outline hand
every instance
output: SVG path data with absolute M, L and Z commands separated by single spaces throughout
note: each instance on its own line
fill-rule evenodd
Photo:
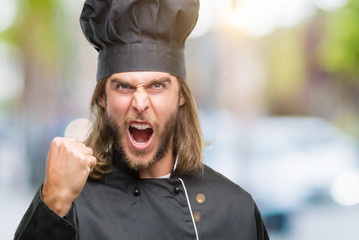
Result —
M 42 194 L 43 200 L 47 206 L 48 206 L 61 217 L 65 216 L 71 207 L 72 203 L 80 194 L 86 182 L 89 175 L 95 166 L 96 164 L 96 159 L 93 155 L 92 149 L 72 138 L 66 138 L 57 137 L 51 142 L 47 160 L 46 175 L 43 187 Z

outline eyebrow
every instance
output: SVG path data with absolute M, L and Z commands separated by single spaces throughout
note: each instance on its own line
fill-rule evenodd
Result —
M 126 84 L 130 85 L 131 84 L 127 81 L 117 78 L 114 78 L 109 80 L 110 82 L 110 84 L 115 83 L 119 83 Z
M 155 83 L 166 83 L 171 84 L 172 82 L 170 78 L 164 77 L 163 78 L 155 79 L 150 81 L 148 85 L 151 85 Z
M 166 83 L 171 84 L 172 82 L 172 80 L 171 79 L 167 77 L 162 77 L 164 78 L 154 79 L 152 80 L 145 85 L 148 86 L 153 84 L 156 83 Z M 110 82 L 110 84 L 116 84 L 116 83 L 129 85 L 130 86 L 131 86 L 132 88 L 133 84 L 126 80 L 125 80 L 118 78 L 114 78 L 109 80 Z

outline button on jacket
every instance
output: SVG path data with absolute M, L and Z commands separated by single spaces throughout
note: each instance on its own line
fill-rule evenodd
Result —
M 89 179 L 80 195 L 73 204 L 68 214 L 63 219 L 56 214 L 41 200 L 41 189 L 39 189 L 23 218 L 15 234 L 15 239 L 43 239 L 62 240 L 66 239 L 85 240 L 126 240 L 159 239 L 184 240 L 188 239 L 223 240 L 237 239 L 246 240 L 252 240 L 269 239 L 264 225 L 257 207 L 251 196 L 244 190 L 207 166 L 204 167 L 204 173 L 195 173 L 184 175 L 174 172 L 170 179 L 138 179 L 138 173 L 129 169 L 118 159 L 113 159 L 118 162 L 116 170 L 100 180 Z

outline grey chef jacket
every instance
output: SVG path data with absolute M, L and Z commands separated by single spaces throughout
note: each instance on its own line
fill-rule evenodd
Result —
M 15 234 L 15 239 L 58 240 L 74 239 L 80 240 L 159 240 L 165 239 L 176 240 L 198 239 L 205 240 L 229 240 L 233 239 L 248 240 L 265 240 L 269 239 L 267 232 L 258 209 L 250 194 L 223 176 L 206 166 L 204 168 L 204 174 L 195 172 L 191 174 L 183 175 L 174 172 L 170 179 L 140 179 L 137 172 L 131 170 L 115 156 L 116 170 L 100 180 L 89 179 L 81 193 L 74 202 L 68 214 L 63 219 L 52 211 L 41 199 L 41 188 L 36 194 L 31 204 L 20 223 Z

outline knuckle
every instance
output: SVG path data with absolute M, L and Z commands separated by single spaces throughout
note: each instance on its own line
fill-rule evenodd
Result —
M 95 165 L 97 164 L 97 160 L 96 157 L 92 156 L 91 158 L 91 162 Z
M 55 137 L 50 144 L 50 147 L 53 148 L 58 148 L 62 146 L 64 141 L 64 139 L 60 137 Z
M 91 156 L 93 153 L 93 152 L 92 148 L 88 147 L 86 147 L 86 149 L 89 153 Z
M 61 147 L 68 151 L 73 152 L 73 149 L 71 149 L 71 144 L 72 146 L 71 142 L 67 141 L 63 141 L 61 144 Z
M 80 158 L 78 158 L 82 165 L 86 166 L 91 165 L 93 165 L 93 161 L 94 162 L 91 156 L 87 156 L 83 154 L 82 154 L 78 157 Z
M 59 145 L 61 141 L 61 138 L 60 137 L 56 137 L 52 140 L 51 145 Z
M 78 158 L 79 161 L 84 164 L 85 163 L 87 162 L 86 155 L 85 157 L 82 153 Z

